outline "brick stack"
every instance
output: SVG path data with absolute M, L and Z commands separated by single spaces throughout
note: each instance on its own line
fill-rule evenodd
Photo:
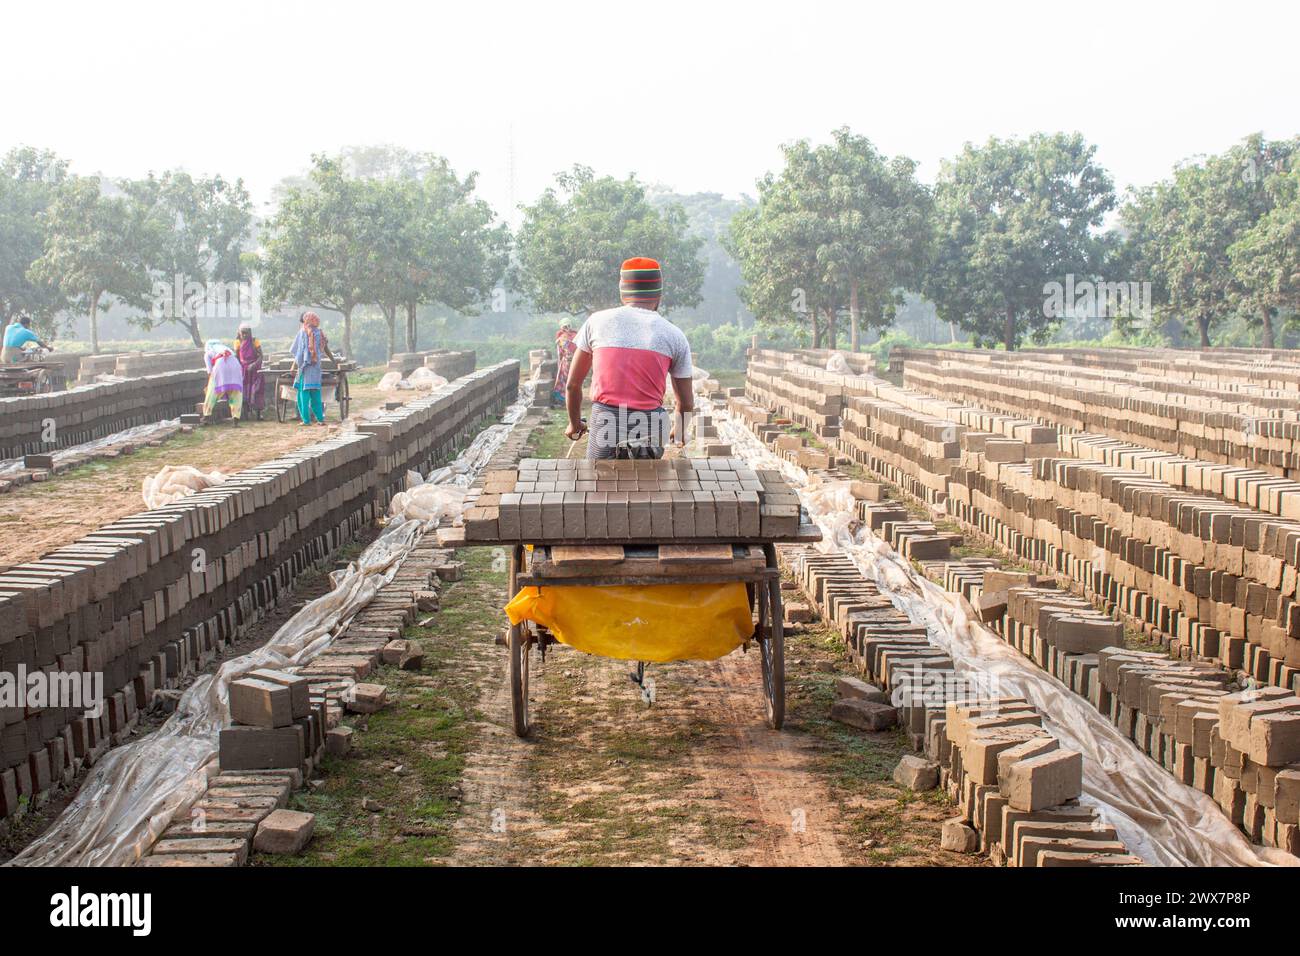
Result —
M 508 360 L 461 377 L 401 406 L 357 424 L 357 432 L 375 436 L 379 443 L 376 485 L 379 506 L 385 508 L 392 495 L 404 488 L 408 470 L 427 472 L 433 462 L 446 458 L 484 417 L 499 410 L 513 400 L 518 391 L 519 362 Z
M 1188 464 L 1147 457 L 1129 447 L 1097 452 L 1116 462 L 1179 474 L 1179 487 L 1130 469 L 1062 457 L 1037 457 L 1045 443 L 1019 420 L 994 421 L 984 412 L 946 405 L 955 442 L 939 457 L 930 431 L 935 426 L 914 407 L 933 407 L 905 391 L 868 380 L 843 387 L 906 402 L 912 409 L 891 401 L 864 426 L 853 406 L 869 401 L 851 395 L 839 439 L 841 451 L 897 484 L 908 493 L 938 507 L 1038 569 L 1068 576 L 1090 597 L 1180 654 L 1216 660 L 1278 686 L 1293 687 L 1300 676 L 1300 613 L 1296 590 L 1300 557 L 1300 524 L 1272 517 L 1287 508 L 1289 480 L 1218 466 Z M 957 419 L 973 422 L 976 418 L 1027 438 L 1025 463 L 989 454 L 989 444 Z M 1107 448 L 1091 436 L 1064 436 L 1060 444 L 1092 449 Z M 790 377 L 829 375 L 791 363 L 780 374 Z M 1192 494 L 1186 486 L 1202 485 Z
M 984 368 L 964 358 L 918 356 L 907 358 L 904 381 L 908 386 L 1056 425 L 1074 431 L 1088 431 L 1208 462 L 1256 468 L 1276 476 L 1300 479 L 1300 414 L 1295 409 L 1295 391 L 1237 382 L 1224 385 L 1198 370 L 1182 377 L 1167 370 L 1132 372 L 1113 364 L 1101 370 L 1080 369 L 1074 365 L 1035 361 L 1035 355 L 1014 353 L 1009 357 L 988 358 Z M 1273 372 L 1266 368 L 1256 372 L 1263 383 L 1273 382 Z M 1290 365 L 1287 374 L 1293 377 L 1297 366 Z
M 126 353 L 118 356 L 113 372 L 117 377 L 130 378 L 147 377 L 167 372 L 205 370 L 204 349 L 184 349 L 174 351 Z
M 450 381 L 469 374 L 475 370 L 476 364 L 476 352 L 472 350 L 459 351 L 445 350 L 435 350 L 430 353 L 426 353 L 423 365 L 438 375 Z
M 1063 746 L 1042 727 L 1042 717 L 1027 701 L 1002 697 L 948 704 L 942 717 L 929 721 L 928 745 L 942 767 L 941 781 L 961 809 L 963 821 L 979 833 L 979 846 L 997 863 L 1023 867 L 1050 866 L 1136 866 L 1143 862 L 1129 852 L 1113 828 L 1101 821 L 1093 808 L 1078 803 L 1082 790 L 1082 755 Z
M 956 677 L 951 657 L 929 643 L 924 627 L 915 625 L 859 573 L 851 560 L 841 554 L 823 554 L 800 547 L 781 547 L 781 560 L 826 620 L 840 629 L 859 673 L 890 693 L 888 704 L 874 698 L 869 686 L 850 687 L 835 704 L 837 719 L 870 730 L 887 729 L 895 721 L 907 731 L 914 747 L 927 753 L 941 767 L 941 782 L 962 811 L 962 820 L 978 832 L 978 846 L 996 862 L 1016 866 L 1083 866 L 1140 865 L 1141 861 L 1129 854 L 1112 829 L 1100 823 L 1094 810 L 1078 804 L 1082 783 L 1082 755 L 1064 748 L 1042 728 L 1042 717 L 1022 699 L 989 697 L 975 682 Z
M 398 437 L 359 433 L 341 435 L 231 476 L 226 483 L 163 508 L 118 520 L 66 547 L 0 575 L 0 669 L 104 674 L 105 712 L 96 719 L 73 707 L 9 708 L 0 713 L 0 818 L 14 813 L 19 797 L 38 797 L 126 736 L 156 689 L 171 685 L 209 660 L 288 590 L 297 575 L 325 558 L 374 519 L 392 487 L 392 468 L 424 466 L 438 453 L 449 453 L 473 422 L 502 407 L 517 391 L 517 363 L 465 377 L 386 419 Z
M 80 357 L 78 368 L 78 382 L 82 384 L 93 383 L 99 375 L 115 375 L 118 358 L 122 357 L 122 353 L 105 353 L 101 354 L 84 355 Z
M 394 353 L 387 366 L 387 372 L 398 371 L 404 379 L 417 369 L 422 367 L 427 368 L 449 381 L 464 376 L 475 369 L 476 355 L 474 351 L 455 351 L 444 349 L 435 349 L 422 351 Z
M 799 534 L 800 516 L 798 498 L 777 472 L 751 469 L 741 459 L 715 457 L 694 459 L 578 461 L 563 459 L 523 459 L 516 468 L 489 474 L 481 496 L 469 502 L 465 515 L 465 540 L 477 542 L 677 542 L 697 540 L 790 540 Z
M 171 418 L 192 410 L 196 402 L 201 401 L 206 383 L 206 374 L 201 372 L 167 372 L 122 382 L 92 384 L 43 395 L 0 398 L 0 459 L 16 458 L 80 444 L 136 426 Z

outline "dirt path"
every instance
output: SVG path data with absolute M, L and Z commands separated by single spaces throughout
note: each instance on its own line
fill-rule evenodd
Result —
M 721 660 L 650 666 L 655 701 L 649 705 L 629 676 L 632 664 L 589 656 L 563 646 L 549 648 L 544 667 L 533 654 L 531 697 L 534 731 L 530 740 L 516 739 L 511 729 L 505 651 L 486 635 L 462 644 L 448 662 L 468 680 L 480 682 L 476 716 L 461 778 L 462 803 L 447 861 L 454 865 L 840 865 L 853 864 L 970 865 L 972 859 L 938 851 L 939 824 L 953 811 L 943 794 L 912 794 L 892 782 L 892 769 L 906 748 L 900 733 L 864 734 L 828 721 L 835 676 L 849 671 L 838 636 L 816 627 L 792 633 L 787 644 L 788 716 L 783 732 L 765 726 L 757 653 L 736 652 Z M 500 607 L 506 597 L 502 577 L 490 583 L 478 577 L 454 586 L 475 588 L 474 602 Z M 562 455 L 567 449 L 556 417 L 538 437 L 538 455 Z
M 205 427 L 188 434 L 176 435 L 157 448 L 144 448 L 131 455 L 115 459 L 92 462 L 42 482 L 28 484 L 6 493 L 0 521 L 0 569 L 32 560 L 92 532 L 106 523 L 145 510 L 141 489 L 143 480 L 168 464 L 188 464 L 205 471 L 219 470 L 229 475 L 337 433 L 336 406 L 326 408 L 332 424 L 326 429 L 276 421 L 272 410 L 265 411 L 263 421 Z M 353 386 L 354 416 L 391 398 L 371 385 Z M 398 400 L 415 393 L 398 393 Z

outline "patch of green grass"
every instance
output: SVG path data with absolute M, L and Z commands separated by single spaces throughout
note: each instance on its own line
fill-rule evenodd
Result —
M 573 444 L 564 434 L 567 424 L 567 417 L 563 410 L 553 410 L 548 413 L 548 419 L 531 434 L 527 447 L 528 456 L 538 458 L 565 458 Z
M 410 626 L 402 636 L 419 644 L 426 652 L 422 669 L 414 672 L 384 666 L 370 679 L 388 687 L 389 704 L 375 715 L 347 718 L 355 730 L 352 752 L 341 758 L 328 757 L 322 765 L 319 784 L 293 795 L 291 807 L 317 814 L 316 836 L 305 852 L 299 857 L 255 857 L 255 864 L 286 866 L 407 866 L 437 864 L 453 851 L 452 827 L 462 812 L 460 781 L 476 736 L 478 686 L 462 679 L 454 661 L 467 642 L 488 640 L 500 627 L 499 597 L 507 583 L 504 571 L 493 571 L 494 556 L 490 549 L 468 549 L 459 555 L 466 564 L 466 580 L 444 588 L 441 608 L 427 627 Z M 364 809 L 361 802 L 368 798 L 384 808 L 377 813 Z

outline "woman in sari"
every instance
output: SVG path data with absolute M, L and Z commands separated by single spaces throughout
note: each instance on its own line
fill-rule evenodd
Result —
M 553 400 L 556 404 L 563 404 L 568 377 L 573 357 L 576 351 L 576 333 L 569 320 L 565 319 L 556 334 L 555 343 L 557 362 L 557 369 L 554 383 Z
M 302 325 L 291 347 L 298 374 L 295 382 L 298 409 L 302 425 L 325 424 L 322 394 L 322 354 L 334 360 L 321 328 L 318 314 L 308 311 L 302 318 Z
M 245 414 L 253 413 L 260 421 L 265 404 L 262 373 L 263 363 L 263 353 L 259 341 L 253 337 L 251 327 L 247 322 L 240 325 L 235 343 L 235 352 L 242 368 L 243 384 L 243 410 Z
M 203 408 L 204 421 L 210 420 L 215 412 L 217 403 L 224 397 L 228 402 L 232 421 L 237 424 L 241 415 L 242 407 L 243 373 L 238 359 L 231 348 L 219 340 L 213 339 L 208 342 L 205 348 L 205 365 L 209 375 Z

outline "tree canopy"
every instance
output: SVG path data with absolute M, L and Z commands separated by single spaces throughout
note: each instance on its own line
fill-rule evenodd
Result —
M 920 287 L 935 304 L 941 319 L 959 324 L 983 344 L 1001 341 L 1006 349 L 1016 348 L 1026 337 L 1043 338 L 1060 319 L 1044 309 L 1045 285 L 1095 275 L 1102 264 L 1104 247 L 1098 231 L 1115 202 L 1111 178 L 1094 160 L 1095 149 L 1078 134 L 1036 134 L 1024 140 L 989 139 L 983 146 L 967 145 L 956 159 L 943 163 L 935 188 L 936 219 L 933 254 Z
M 619 268 L 626 258 L 643 255 L 660 261 L 663 270 L 664 288 L 661 312 L 699 304 L 704 267 L 699 254 L 704 239 L 689 232 L 686 211 L 676 203 L 657 208 L 647 199 L 646 189 L 633 175 L 621 180 L 608 176 L 598 177 L 587 167 L 578 166 L 556 177 L 556 186 L 548 188 L 535 204 L 525 207 L 516 245 L 516 261 L 512 276 L 516 288 L 540 311 L 579 315 L 619 304 Z

